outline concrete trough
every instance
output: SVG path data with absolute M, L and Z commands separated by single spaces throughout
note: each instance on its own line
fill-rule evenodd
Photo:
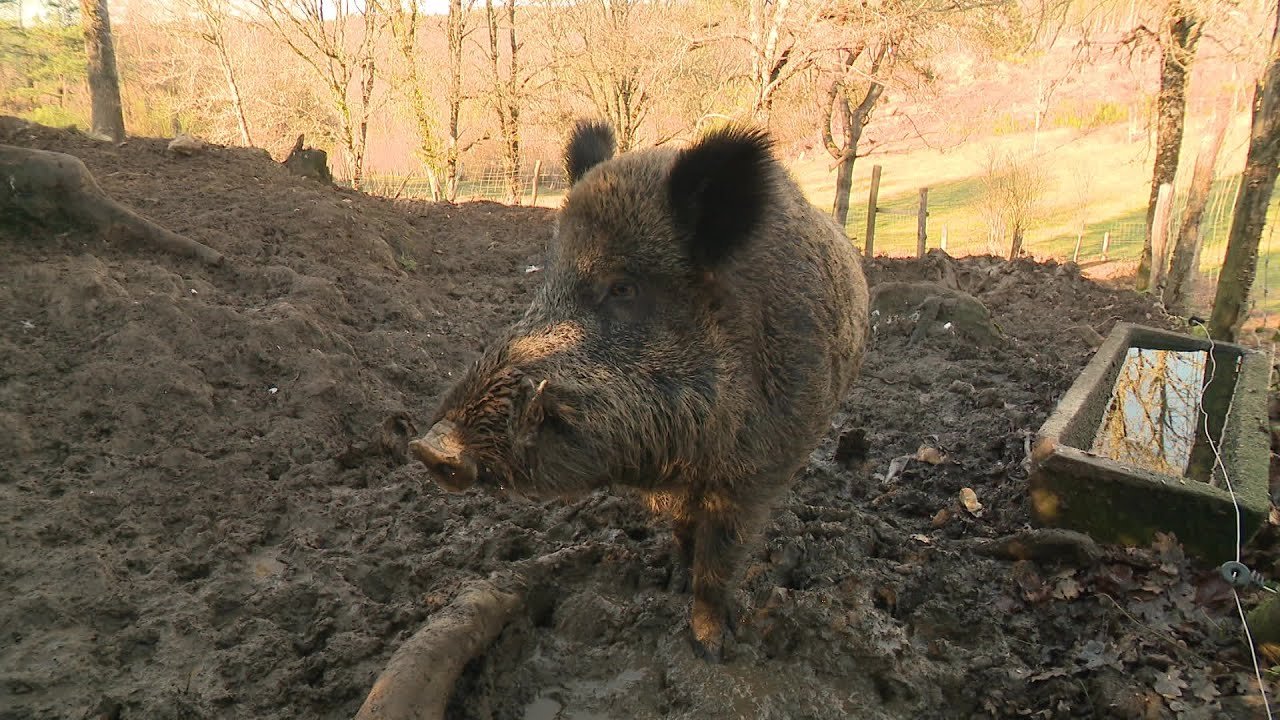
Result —
M 1212 343 L 1193 336 L 1127 323 L 1118 324 L 1072 385 L 1037 434 L 1033 448 L 1030 487 L 1033 518 L 1038 525 L 1085 531 L 1099 541 L 1132 545 L 1147 545 L 1157 532 L 1172 532 L 1189 552 L 1216 564 L 1236 557 L 1236 514 L 1227 484 L 1228 479 L 1240 508 L 1240 543 L 1248 542 L 1266 520 L 1269 512 L 1268 473 L 1270 442 L 1267 417 L 1268 358 L 1237 344 Z M 1190 433 L 1178 430 L 1174 397 L 1191 404 Z M 1200 364 L 1202 384 L 1196 385 L 1194 370 L 1179 370 L 1183 361 Z M 1204 353 L 1212 349 L 1213 365 Z

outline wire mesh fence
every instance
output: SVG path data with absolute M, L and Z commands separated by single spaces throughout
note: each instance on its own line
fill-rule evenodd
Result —
M 564 172 L 553 163 L 536 161 L 522 166 L 517 183 L 512 183 L 508 172 L 500 166 L 490 165 L 476 167 L 464 164 L 459 167 L 457 201 L 488 200 L 511 203 L 517 199 L 512 196 L 518 192 L 519 203 L 545 205 L 553 203 L 568 188 Z M 418 175 L 370 175 L 363 178 L 361 190 L 370 194 L 396 198 L 424 200 L 443 200 L 443 190 L 425 172 Z
M 1111 217 L 1089 219 L 1087 206 L 1073 212 L 1077 217 L 1044 217 L 1028 223 L 1021 251 L 1036 258 L 1074 261 L 1096 273 L 1111 277 L 1132 274 L 1142 253 L 1146 235 L 1146 207 Z M 926 249 L 941 248 L 953 256 L 988 254 L 1007 257 L 1012 242 L 1009 231 L 993 232 L 976 199 L 975 180 L 928 189 L 925 221 Z M 1218 180 L 1212 187 L 1201 222 L 1202 249 L 1199 256 L 1196 301 L 1199 310 L 1207 310 L 1224 260 L 1233 209 L 1242 183 L 1239 175 Z M 877 199 L 873 248 L 875 255 L 909 257 L 919 253 L 920 193 L 902 193 Z M 1260 246 L 1253 300 L 1254 314 L 1264 320 L 1280 311 L 1280 246 L 1276 245 L 1276 229 L 1280 222 L 1280 194 L 1273 197 Z M 1167 263 L 1180 229 L 1189 194 L 1185 188 L 1176 191 L 1171 202 L 1165 257 Z M 851 209 L 845 231 L 865 250 L 869 204 L 866 199 Z
M 1093 218 L 1085 205 L 1066 216 L 1035 217 L 1025 232 L 1022 252 L 1037 258 L 1077 262 L 1095 274 L 1110 277 L 1132 274 L 1142 253 L 1146 232 L 1146 207 L 1135 208 L 1123 214 Z M 1010 248 L 1009 232 L 995 232 L 981 210 L 979 180 L 971 179 L 928 188 L 924 228 L 926 249 L 941 248 L 954 257 L 985 254 L 1007 256 Z M 461 166 L 457 199 L 513 202 L 513 189 L 518 188 L 520 205 L 555 206 L 567 188 L 567 180 L 558 163 L 533 161 L 522 166 L 518 184 L 509 183 L 509 174 L 500 165 Z M 1195 303 L 1199 311 L 1207 311 L 1224 258 L 1231 217 L 1241 181 L 1239 175 L 1221 179 L 1213 184 L 1201 223 L 1202 238 Z M 920 193 L 915 191 L 877 198 L 873 249 L 876 255 L 911 257 L 919 252 Z M 1275 237 L 1280 218 L 1280 194 L 1272 201 L 1261 243 L 1253 299 L 1253 314 L 1266 325 L 1280 310 L 1280 248 Z M 364 178 L 363 191 L 388 197 L 425 200 L 440 199 L 441 194 L 426 174 L 416 175 L 375 175 Z M 845 230 L 858 246 L 865 249 L 868 207 L 865 195 L 852 203 Z M 1167 259 L 1180 229 L 1188 197 L 1185 187 L 1174 193 L 1168 233 Z

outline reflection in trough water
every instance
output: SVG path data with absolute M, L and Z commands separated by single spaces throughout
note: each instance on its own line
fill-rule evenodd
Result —
M 1239 355 L 1219 351 L 1211 355 L 1205 351 L 1174 351 L 1130 347 L 1117 377 L 1108 406 L 1094 441 L 1092 451 L 1121 463 L 1173 476 L 1182 476 L 1212 483 L 1215 462 L 1213 446 L 1221 446 L 1223 424 L 1238 373 Z

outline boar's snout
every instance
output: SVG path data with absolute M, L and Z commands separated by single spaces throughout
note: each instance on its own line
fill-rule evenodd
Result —
M 427 466 L 435 482 L 447 491 L 454 492 L 462 492 L 475 483 L 477 478 L 477 469 L 475 461 L 468 455 L 459 440 L 455 425 L 447 420 L 436 423 L 425 436 L 409 443 L 409 451 Z

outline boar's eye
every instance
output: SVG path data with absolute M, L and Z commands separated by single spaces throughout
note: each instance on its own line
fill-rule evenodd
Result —
M 638 292 L 637 286 L 634 283 L 626 281 L 619 281 L 611 284 L 608 290 L 608 294 L 610 298 L 625 299 L 634 298 Z

